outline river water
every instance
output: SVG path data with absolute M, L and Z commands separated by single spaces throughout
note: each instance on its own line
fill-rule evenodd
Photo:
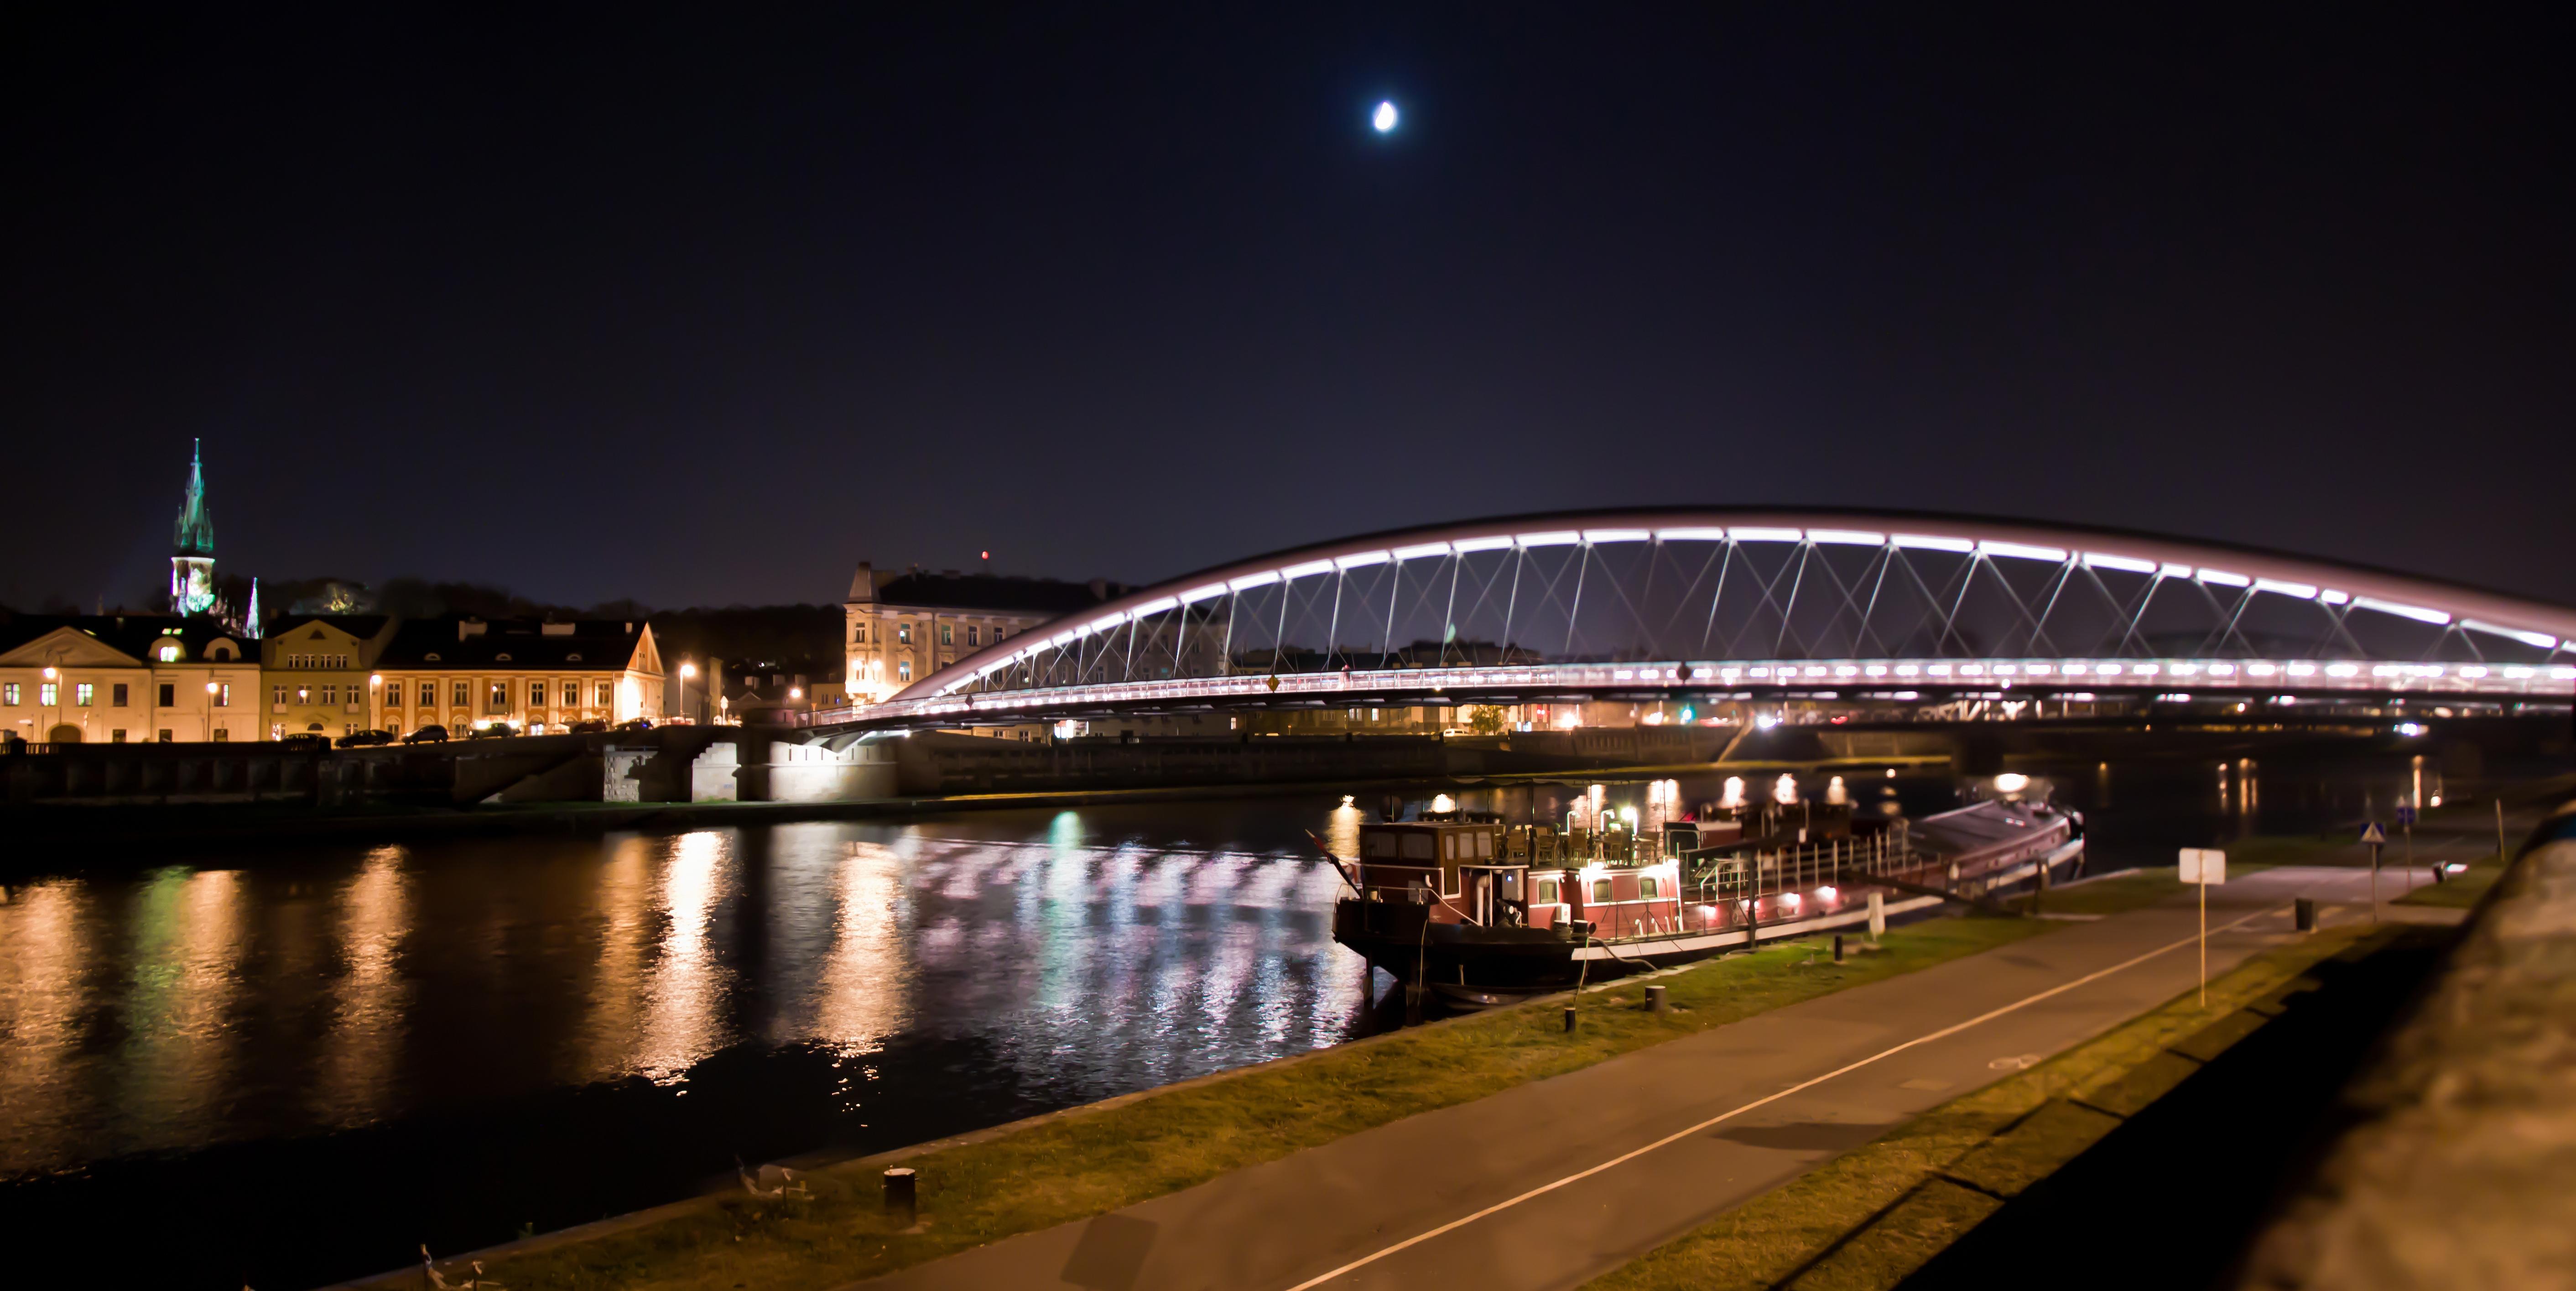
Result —
M 1193 803 L 932 815 L 907 823 L 808 822 L 684 832 L 190 850 L 91 859 L 75 873 L 14 872 L 0 920 L 0 1224 L 24 1242 L 73 1243 L 106 1285 L 302 1287 L 403 1264 L 421 1241 L 444 1254 L 689 1195 L 746 1162 L 817 1150 L 880 1150 L 1331 1044 L 1395 1023 L 1388 990 L 1329 937 L 1337 880 L 1307 832 L 1350 854 L 1360 812 L 1325 793 Z M 2096 868 L 2170 860 L 2171 849 L 2260 832 L 2306 832 L 2385 811 L 2419 774 L 2401 758 L 2305 765 L 2185 763 L 2042 768 L 2089 818 Z M 1949 777 L 1854 777 L 1844 792 L 1921 814 L 1956 803 Z M 1553 815 L 1571 787 L 1443 786 L 1467 806 Z M 1710 776 L 1684 781 L 1684 802 L 1718 796 Z M 1639 785 L 1612 785 L 1613 803 L 1643 797 Z

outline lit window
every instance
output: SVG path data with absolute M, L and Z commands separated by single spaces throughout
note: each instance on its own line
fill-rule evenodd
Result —
M 159 661 L 166 662 L 174 662 L 179 660 L 181 653 L 180 647 L 174 643 L 164 643 L 158 647 L 156 654 Z
M 298 686 L 295 690 L 295 702 L 300 704 L 311 702 L 312 687 L 308 686 Z
M 92 705 L 94 696 L 94 685 L 90 683 L 76 683 L 74 687 L 75 702 L 77 706 L 87 707 Z
M 967 631 L 967 644 L 971 647 L 979 644 L 980 630 L 977 625 L 969 625 Z
M 15 707 L 21 704 L 21 692 L 19 682 L 0 683 L 0 706 Z
M 44 707 L 53 707 L 59 703 L 58 684 L 51 682 L 44 682 L 39 684 L 39 694 L 38 705 Z
M 907 682 L 911 681 L 912 667 L 910 659 L 901 659 L 897 665 L 898 679 Z
M 511 708 L 511 683 L 507 681 L 494 681 L 489 683 L 487 699 L 487 713 L 503 713 Z
M 908 645 L 912 643 L 912 624 L 908 622 L 897 624 L 897 638 L 898 644 Z
M 944 646 L 954 646 L 954 624 L 939 624 L 939 643 Z
M 215 707 L 229 707 L 230 683 L 221 683 L 215 692 L 213 701 Z M 222 738 L 220 732 L 216 738 Z

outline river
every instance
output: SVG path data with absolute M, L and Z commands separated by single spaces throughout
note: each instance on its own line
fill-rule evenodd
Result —
M 689 1195 L 748 1162 L 801 1152 L 880 1150 L 1323 1046 L 1396 1023 L 1387 985 L 1329 939 L 1338 879 L 1306 837 L 1311 829 L 1348 854 L 1361 816 L 1334 792 L 1166 804 L 927 815 L 908 823 L 810 822 L 684 832 L 190 850 L 92 857 L 68 873 L 16 862 L 0 917 L 0 1206 L 18 1260 L 34 1238 L 68 1245 L 103 1282 L 183 1287 L 304 1287 L 402 1264 L 422 1241 L 444 1254 Z M 2306 832 L 2386 811 L 2420 774 L 2401 758 L 2309 764 L 2181 762 L 2040 768 L 2089 819 L 2095 868 L 2141 864 L 2251 832 Z M 1950 777 L 1848 775 L 1843 792 L 1920 814 L 1956 804 Z M 1552 813 L 1564 788 L 1444 786 L 1470 806 Z M 1718 796 L 1714 776 L 1685 780 L 1684 802 Z

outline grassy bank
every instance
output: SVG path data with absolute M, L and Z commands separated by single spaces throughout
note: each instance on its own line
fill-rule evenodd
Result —
M 919 1172 L 923 1225 L 896 1232 L 881 1212 L 877 1189 L 885 1156 L 817 1171 L 811 1199 L 763 1202 L 742 1193 L 674 1208 L 655 1221 L 593 1235 L 538 1240 L 486 1260 L 492 1276 L 520 1291 L 585 1291 L 590 1288 L 710 1289 L 824 1287 L 916 1264 L 997 1239 L 1103 1213 L 1408 1116 L 1468 1101 L 1779 1007 L 2001 946 L 2050 930 L 2051 924 L 2014 919 L 1941 918 L 1890 931 L 1880 948 L 1836 965 L 1816 943 L 1790 943 L 1702 964 L 1662 978 L 1674 1011 L 1656 1016 L 1633 1007 L 1640 993 L 1633 982 L 1586 995 L 1578 1033 L 1564 1034 L 1557 1008 L 1525 1008 L 1454 1020 L 1053 1117 L 989 1138 L 934 1149 L 903 1160 Z
M 1884 1136 L 1735 1209 L 1589 1285 L 1590 1291 L 1698 1291 L 1786 1287 L 1882 1291 L 1895 1285 L 2030 1185 L 2045 1178 L 2277 1013 L 2280 997 L 2306 987 L 2301 976 L 2324 959 L 2365 949 L 2371 938 L 2397 935 L 2398 930 L 2359 926 L 2330 930 L 2264 954 L 2212 982 L 2206 1010 L 2189 993 L 2059 1057 L 1940 1106 Z
M 2466 909 L 2476 905 L 2504 872 L 2505 868 L 2498 856 L 2489 855 L 2469 862 L 2469 868 L 2463 873 L 2451 876 L 2441 883 L 2420 885 L 2390 903 L 2428 907 Z

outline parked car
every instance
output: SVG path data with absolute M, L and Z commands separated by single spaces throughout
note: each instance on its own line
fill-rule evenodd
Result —
M 402 737 L 401 742 L 407 745 L 434 742 L 448 742 L 449 732 L 443 725 L 429 724 L 420 727 Z
M 282 748 L 290 750 L 304 750 L 327 751 L 331 743 L 323 734 L 308 732 L 297 732 L 282 736 L 279 741 Z
M 566 728 L 568 733 L 604 733 L 610 729 L 610 724 L 603 719 L 593 719 L 570 723 Z
M 507 725 L 496 723 L 491 723 L 474 727 L 468 734 L 467 738 L 474 739 L 507 738 L 517 733 Z
M 650 730 L 655 725 L 652 720 L 640 717 L 619 723 L 613 729 L 625 732 L 638 732 Z
M 335 743 L 338 747 L 345 748 L 378 746 L 391 744 L 394 738 L 391 732 L 383 730 L 366 730 L 352 733 L 339 738 Z

